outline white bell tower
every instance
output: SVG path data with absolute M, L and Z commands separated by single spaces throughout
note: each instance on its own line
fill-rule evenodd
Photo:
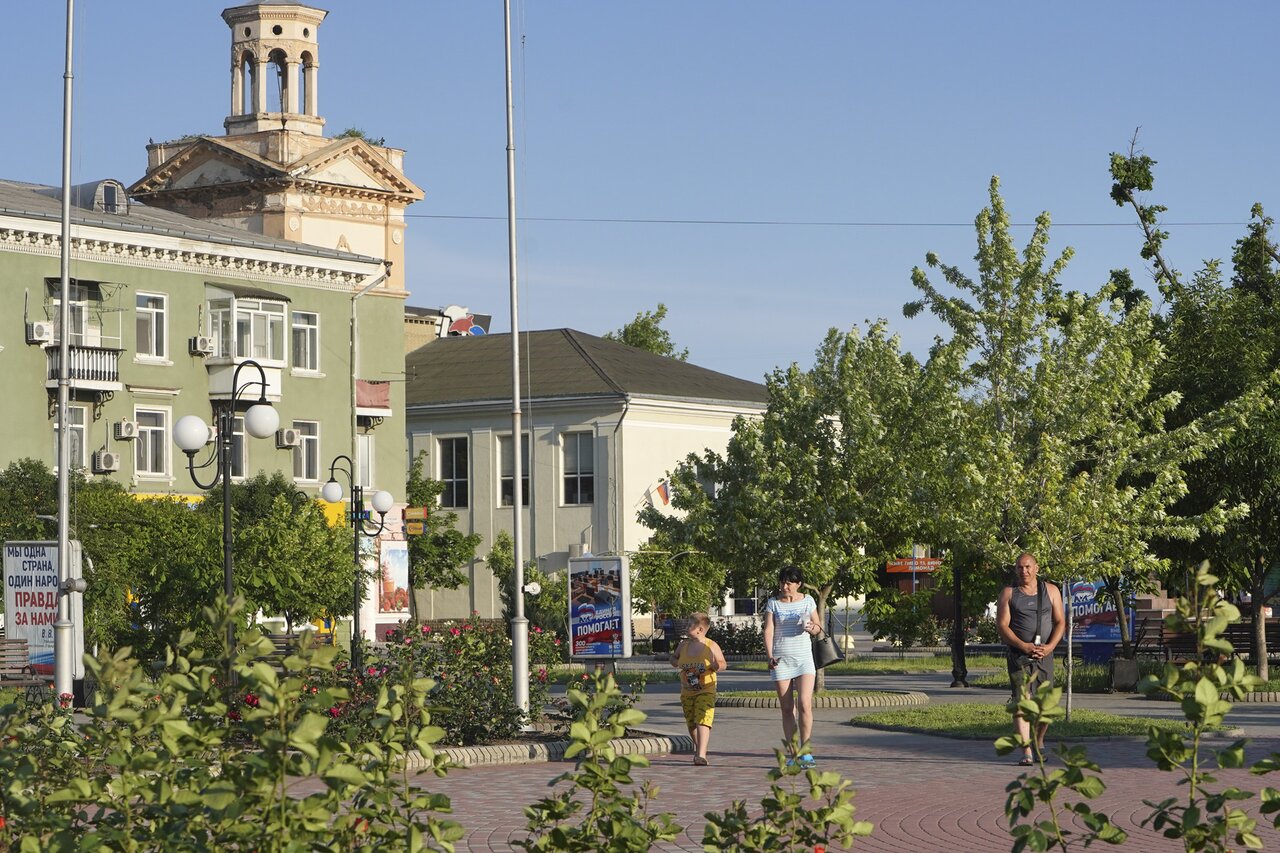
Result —
M 318 113 L 318 28 L 327 15 L 326 11 L 291 2 L 261 2 L 226 9 L 221 13 L 232 32 L 231 68 L 231 111 L 223 123 L 229 137 L 271 130 L 295 131 L 312 135 L 322 135 L 324 120 Z

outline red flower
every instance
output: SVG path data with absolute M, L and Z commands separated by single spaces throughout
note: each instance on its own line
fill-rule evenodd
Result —
M 430 633 L 432 629 L 430 625 L 425 625 L 425 624 L 421 626 L 421 633 L 426 634 Z
M 247 693 L 244 698 L 245 704 L 250 707 L 259 707 L 259 697 L 252 693 Z
M 339 716 L 341 712 L 340 707 L 334 706 L 328 710 L 329 715 L 333 718 L 335 718 Z
M 542 628 L 539 626 L 534 626 L 534 629 L 533 629 L 535 633 L 542 633 Z
M 6 825 L 6 820 L 4 816 L 0 816 L 0 829 L 4 829 Z
M 456 627 L 454 628 L 450 628 L 450 633 L 455 637 L 460 635 L 461 631 Z
M 230 720 L 238 722 L 242 720 L 241 714 L 237 711 L 233 709 L 233 710 L 228 711 L 227 716 Z

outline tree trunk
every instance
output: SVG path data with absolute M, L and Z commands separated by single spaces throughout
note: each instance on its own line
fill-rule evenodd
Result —
M 1130 624 L 1126 611 L 1124 598 L 1119 579 L 1107 579 L 1106 584 L 1108 594 L 1112 597 L 1118 613 L 1118 623 L 1121 641 L 1121 656 L 1127 659 L 1135 657 L 1130 629 Z
M 1255 575 L 1256 579 L 1251 592 L 1251 607 L 1253 634 L 1252 652 L 1259 677 L 1264 681 L 1269 680 L 1269 664 L 1265 630 L 1266 626 L 1264 586 L 1265 573 Z

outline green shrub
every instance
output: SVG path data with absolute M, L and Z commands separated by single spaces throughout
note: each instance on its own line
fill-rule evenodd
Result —
M 731 655 L 764 655 L 763 631 L 760 622 L 755 619 L 749 621 L 720 619 L 712 622 L 706 636 L 719 644 L 724 654 Z
M 392 631 L 380 659 L 367 667 L 362 679 L 375 681 L 392 669 L 405 669 L 434 680 L 431 698 L 435 723 L 443 729 L 446 743 L 468 745 L 512 738 L 528 720 L 514 702 L 511 640 L 502 624 L 466 618 L 439 628 L 407 623 Z M 530 631 L 529 654 L 529 696 L 530 716 L 539 717 L 549 697 L 549 669 L 560 658 L 562 642 L 552 634 L 536 627 Z M 360 720 L 360 708 L 352 708 L 353 716 Z
M 88 673 L 99 684 L 95 703 L 77 724 L 68 711 L 53 704 L 12 703 L 0 709 L 0 850 L 97 849 L 149 851 L 352 849 L 367 846 L 422 850 L 421 839 L 430 838 L 445 846 L 463 835 L 460 825 L 434 816 L 450 807 L 447 799 L 410 785 L 406 754 L 418 750 L 438 775 L 446 772 L 447 765 L 431 748 L 442 732 L 430 724 L 426 701 L 432 683 L 402 669 L 379 682 L 374 708 L 376 736 L 355 743 L 333 735 L 325 709 L 348 699 L 342 687 L 308 687 L 313 677 L 333 672 L 334 648 L 305 648 L 284 660 L 282 672 L 260 660 L 273 648 L 257 631 L 242 632 L 231 665 L 236 682 L 227 684 L 227 650 L 212 658 L 184 641 L 169 651 L 165 667 L 154 680 L 127 649 L 85 660 Z M 220 637 L 240 617 L 243 599 L 206 609 L 205 617 Z M 323 780 L 322 789 L 302 797 L 289 793 L 298 779 Z

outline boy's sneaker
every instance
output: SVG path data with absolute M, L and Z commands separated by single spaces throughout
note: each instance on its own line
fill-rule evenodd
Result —
M 799 757 L 798 762 L 801 767 L 806 769 L 810 769 L 816 766 L 816 759 L 810 754 L 804 754 Z

